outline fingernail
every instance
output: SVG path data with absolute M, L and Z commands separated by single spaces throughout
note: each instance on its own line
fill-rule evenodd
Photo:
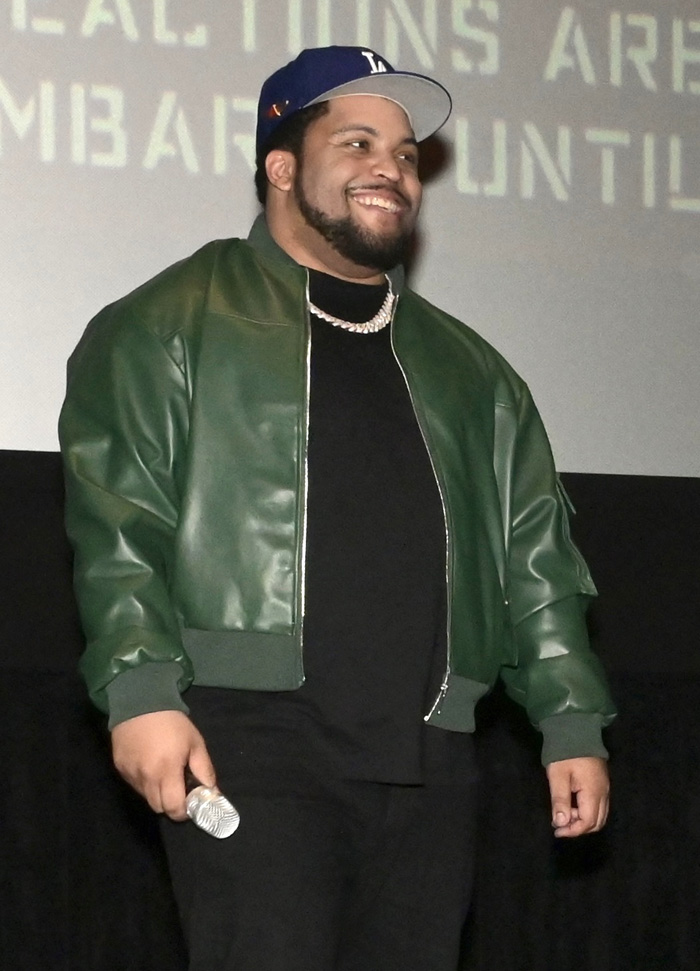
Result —
M 559 826 L 564 825 L 566 821 L 566 815 L 562 812 L 558 812 L 555 816 L 555 824 Z

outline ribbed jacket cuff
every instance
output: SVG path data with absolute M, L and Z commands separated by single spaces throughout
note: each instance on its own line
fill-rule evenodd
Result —
M 608 753 L 602 741 L 603 716 L 598 714 L 572 713 L 553 716 L 545 719 L 540 723 L 539 728 L 543 736 L 542 754 L 541 758 L 543 765 L 566 759 L 581 757 L 591 757 L 608 758 Z
M 120 723 L 136 716 L 157 711 L 174 710 L 189 712 L 178 690 L 178 681 L 182 675 L 182 668 L 178 663 L 169 661 L 160 663 L 144 663 L 120 674 L 106 687 L 109 716 L 108 726 L 110 730 Z

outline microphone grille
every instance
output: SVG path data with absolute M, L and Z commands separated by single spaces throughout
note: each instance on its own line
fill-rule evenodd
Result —
M 239 813 L 227 798 L 218 789 L 200 785 L 188 792 L 186 803 L 187 814 L 194 823 L 205 832 L 219 839 L 226 838 L 233 834 L 238 827 L 240 820 Z

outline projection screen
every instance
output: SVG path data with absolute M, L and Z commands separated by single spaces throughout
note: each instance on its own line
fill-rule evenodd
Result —
M 560 469 L 576 472 L 698 476 L 698 390 L 700 273 L 700 8 L 696 0 L 584 0 L 571 5 L 551 0 L 55 0 L 4 0 L 0 13 L 0 171 L 2 287 L 0 449 L 54 450 L 66 359 L 93 313 L 212 237 L 246 235 L 256 209 L 252 184 L 255 104 L 262 79 L 304 47 L 340 43 L 376 48 L 396 66 L 437 76 L 453 94 L 454 114 L 427 155 L 441 164 L 428 180 L 412 283 L 421 293 L 480 331 L 527 379 L 544 416 Z

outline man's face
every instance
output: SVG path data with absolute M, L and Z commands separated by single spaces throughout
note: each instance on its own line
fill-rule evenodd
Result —
M 418 150 L 407 116 L 399 105 L 382 97 L 353 95 L 329 101 L 329 111 L 311 124 L 306 134 L 294 181 L 294 195 L 298 209 L 305 223 L 314 255 L 324 263 L 324 254 L 333 268 L 338 255 L 355 266 L 384 271 L 400 263 L 405 257 L 417 219 L 422 192 L 417 172 Z

